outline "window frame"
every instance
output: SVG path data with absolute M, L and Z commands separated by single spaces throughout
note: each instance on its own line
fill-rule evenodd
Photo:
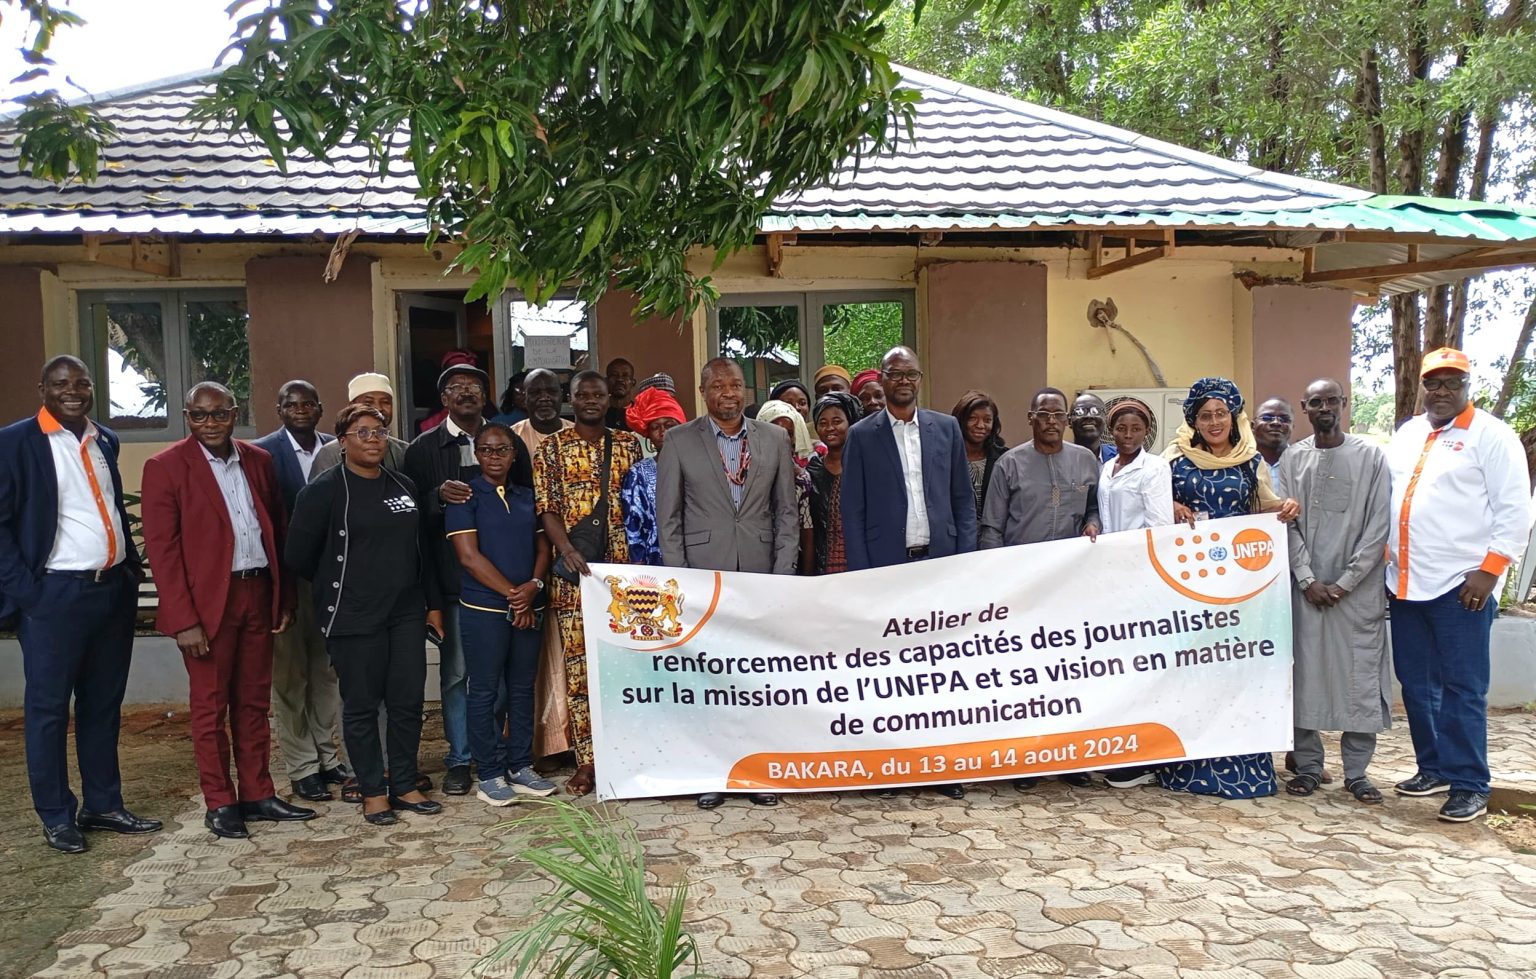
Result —
M 161 429 L 112 429 L 123 442 L 175 442 L 189 435 L 185 418 L 175 404 L 190 387 L 193 370 L 187 311 L 188 302 L 238 301 L 246 304 L 249 317 L 249 306 L 246 289 L 239 287 L 210 288 L 82 290 L 76 293 L 81 349 L 94 379 L 106 377 L 105 337 L 98 337 L 91 306 L 103 303 L 159 303 L 165 335 L 166 355 L 169 376 L 165 379 L 167 394 L 166 426 Z M 98 397 L 91 416 L 97 423 L 110 427 L 110 388 L 106 388 L 107 398 Z M 259 429 L 253 424 L 236 426 L 233 436 L 243 439 L 255 438 Z M 249 351 L 250 333 L 247 326 L 246 340 Z M 254 419 L 254 405 L 247 405 Z
M 916 289 L 886 289 L 807 291 L 782 291 L 723 295 L 707 308 L 707 342 L 711 357 L 721 357 L 719 319 L 719 309 L 726 308 L 792 306 L 798 309 L 799 335 L 799 380 L 809 386 L 816 371 L 825 366 L 825 325 L 823 308 L 827 305 L 897 302 L 902 304 L 903 344 L 916 349 Z

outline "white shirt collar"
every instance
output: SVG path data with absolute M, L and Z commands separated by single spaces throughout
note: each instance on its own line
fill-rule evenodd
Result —
M 231 454 L 229 460 L 221 459 L 210 452 L 206 445 L 200 442 L 197 443 L 208 462 L 217 465 L 229 466 L 230 465 L 238 465 L 240 457 L 237 443 L 232 438 L 231 443 Z
M 904 421 L 898 418 L 887 409 L 886 413 L 889 417 L 890 421 L 893 426 L 914 426 L 918 424 L 918 415 L 915 409 L 911 421 Z
M 462 436 L 468 437 L 470 434 L 458 426 L 454 421 L 451 416 L 447 416 L 443 423 L 448 433 L 456 438 Z
M 284 432 L 288 439 L 294 451 L 299 454 L 309 456 L 317 452 L 321 446 L 318 434 L 316 437 L 314 449 L 308 450 L 304 449 L 297 441 L 289 430 L 284 427 Z

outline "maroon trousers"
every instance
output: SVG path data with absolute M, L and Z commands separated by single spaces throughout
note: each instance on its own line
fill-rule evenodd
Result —
M 209 643 L 210 652 L 201 658 L 184 655 L 190 686 L 190 725 L 202 792 L 209 810 L 245 801 L 257 801 L 276 795 L 269 771 L 270 741 L 269 711 L 273 648 L 270 578 L 232 580 L 223 618 Z M 232 746 L 239 788 L 229 774 Z

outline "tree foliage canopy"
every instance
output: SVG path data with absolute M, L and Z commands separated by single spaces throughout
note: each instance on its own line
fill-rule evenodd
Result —
M 688 248 L 706 242 L 725 254 L 750 243 L 770 201 L 823 182 L 846 157 L 888 146 L 913 99 L 876 49 L 888 0 L 451 0 L 245 0 L 232 55 L 203 111 L 209 118 L 256 134 L 281 164 L 299 149 L 321 157 L 355 140 L 367 144 L 383 169 L 402 156 L 415 168 L 435 236 L 465 245 L 457 263 L 480 274 L 471 296 L 492 295 L 513 284 L 539 304 L 571 280 L 592 300 L 613 280 L 640 295 L 639 314 L 692 308 L 709 286 L 686 269 Z

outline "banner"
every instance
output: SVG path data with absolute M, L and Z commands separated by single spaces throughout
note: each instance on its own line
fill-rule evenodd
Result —
M 1292 738 L 1291 591 L 1285 527 L 1271 514 L 1009 548 L 823 578 L 597 564 L 581 585 L 599 792 L 605 798 L 651 797 L 721 791 L 818 791 L 988 780 L 1287 749 Z

